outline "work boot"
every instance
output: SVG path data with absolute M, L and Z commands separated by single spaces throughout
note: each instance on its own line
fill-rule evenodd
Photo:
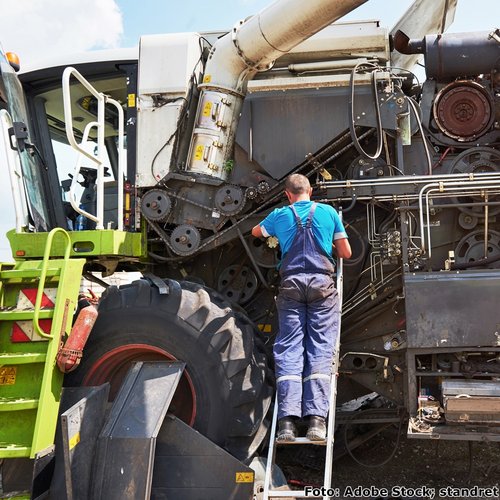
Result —
M 292 417 L 285 417 L 278 420 L 278 426 L 277 441 L 282 442 L 288 442 L 295 441 L 297 434 L 297 429 L 295 425 L 294 418 Z
M 324 441 L 326 438 L 326 425 L 325 418 L 318 416 L 310 416 L 309 418 L 308 427 L 306 435 L 306 438 L 311 441 Z

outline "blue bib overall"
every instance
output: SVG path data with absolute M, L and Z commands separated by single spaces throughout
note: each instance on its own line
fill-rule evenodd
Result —
M 277 307 L 279 319 L 279 331 L 273 348 L 276 368 L 276 376 L 278 395 L 278 418 L 289 416 L 304 417 L 310 415 L 326 417 L 329 405 L 330 380 L 338 320 L 338 297 L 333 278 L 334 266 L 329 256 L 325 254 L 316 241 L 312 229 L 312 221 L 316 207 L 314 202 L 304 225 L 292 204 L 289 208 L 293 211 L 297 228 L 297 232 L 290 248 L 282 260 L 280 271 L 282 279 L 277 300 Z

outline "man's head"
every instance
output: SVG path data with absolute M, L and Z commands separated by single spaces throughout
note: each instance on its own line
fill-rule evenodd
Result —
M 312 193 L 312 189 L 308 178 L 301 174 L 292 174 L 288 176 L 285 182 L 285 192 L 290 202 L 292 203 L 299 200 L 309 200 Z

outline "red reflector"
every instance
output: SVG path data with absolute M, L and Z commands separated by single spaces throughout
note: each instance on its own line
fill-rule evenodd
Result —
M 16 256 L 25 256 L 25 251 L 23 250 L 17 250 L 15 253 Z

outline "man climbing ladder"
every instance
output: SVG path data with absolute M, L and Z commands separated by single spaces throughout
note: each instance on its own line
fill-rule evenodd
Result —
M 338 296 L 333 277 L 334 267 L 332 252 L 332 240 L 338 258 L 350 258 L 351 250 L 344 227 L 336 211 L 329 205 L 311 202 L 312 189 L 307 178 L 300 174 L 292 174 L 285 182 L 285 193 L 290 203 L 287 207 L 276 209 L 251 231 L 255 237 L 276 236 L 281 246 L 282 258 L 279 267 L 281 282 L 277 304 L 279 320 L 279 332 L 274 345 L 278 404 L 278 442 L 294 441 L 297 436 L 296 420 L 301 417 L 308 419 L 307 439 L 311 441 L 324 441 L 326 437 L 326 417 L 328 413 L 332 364 L 337 342 L 339 311 Z

